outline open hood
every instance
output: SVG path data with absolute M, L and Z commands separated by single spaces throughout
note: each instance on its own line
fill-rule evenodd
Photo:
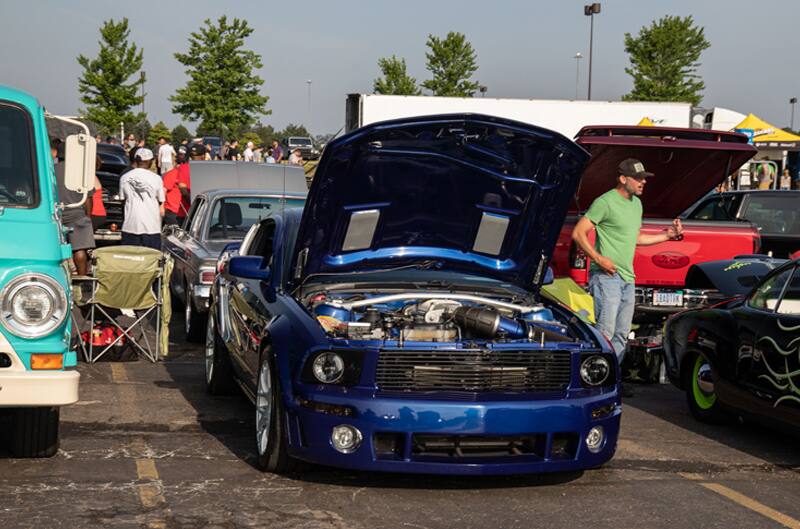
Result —
M 474 114 L 459 114 L 411 118 L 372 124 L 334 140 L 326 148 L 315 175 L 302 218 L 293 260 L 293 281 L 297 284 L 313 274 L 355 272 L 418 264 L 509 281 L 531 291 L 539 288 L 571 198 L 589 155 L 583 149 L 558 133 L 510 120 Z
M 747 143 L 747 137 L 742 134 L 699 129 L 623 126 L 593 126 L 580 129 L 575 141 L 591 153 L 592 158 L 585 170 L 577 194 L 570 207 L 570 213 L 584 212 L 597 197 L 615 186 L 618 164 L 627 157 L 641 160 L 647 171 L 654 173 L 654 177 L 647 180 L 642 199 L 644 217 L 667 218 L 676 217 L 735 171 L 756 153 L 756 149 Z

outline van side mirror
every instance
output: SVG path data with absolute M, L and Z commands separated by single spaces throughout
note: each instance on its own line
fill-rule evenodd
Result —
M 96 141 L 90 136 L 86 134 L 67 135 L 65 149 L 65 188 L 80 193 L 87 193 L 94 188 L 95 177 Z
M 228 273 L 233 276 L 248 279 L 254 279 L 268 282 L 271 276 L 271 272 L 268 266 L 264 267 L 264 258 L 259 256 L 233 256 L 228 263 Z

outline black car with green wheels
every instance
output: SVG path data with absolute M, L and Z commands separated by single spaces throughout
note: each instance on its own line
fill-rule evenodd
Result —
M 731 416 L 741 416 L 800 434 L 800 259 L 786 262 L 763 275 L 747 293 L 709 307 L 682 312 L 669 319 L 665 327 L 664 356 L 667 374 L 673 384 L 685 391 L 689 408 L 694 417 L 705 422 L 720 422 Z M 744 280 L 749 277 L 745 269 L 751 265 L 745 260 L 725 266 L 721 271 Z

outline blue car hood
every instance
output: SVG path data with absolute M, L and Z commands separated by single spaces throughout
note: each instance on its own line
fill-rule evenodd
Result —
M 556 132 L 501 118 L 470 114 L 410 118 L 373 124 L 354 131 L 331 142 L 325 150 L 314 177 L 300 225 L 292 263 L 295 285 L 315 274 L 359 272 L 408 265 L 418 265 L 490 277 L 515 284 L 533 292 L 539 288 L 569 205 L 589 155 L 582 148 Z

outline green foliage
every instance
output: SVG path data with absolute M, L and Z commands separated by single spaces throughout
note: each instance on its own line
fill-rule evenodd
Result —
M 480 84 L 469 80 L 477 69 L 477 59 L 476 54 L 471 44 L 467 42 L 464 34 L 456 32 L 449 32 L 444 40 L 432 35 L 428 36 L 427 45 L 430 51 L 426 52 L 427 68 L 434 77 L 421 83 L 424 88 L 431 91 L 435 96 L 472 97 Z
M 185 72 L 189 78 L 185 87 L 179 89 L 169 98 L 174 104 L 172 110 L 188 120 L 201 121 L 197 135 L 215 135 L 226 136 L 241 131 L 256 121 L 256 115 L 271 113 L 265 108 L 269 97 L 260 95 L 260 89 L 264 82 L 254 71 L 262 67 L 261 56 L 253 51 L 244 49 L 244 39 L 253 33 L 246 20 L 234 19 L 229 24 L 226 16 L 221 16 L 214 25 L 208 18 L 199 31 L 191 34 L 188 53 L 175 53 L 176 59 L 187 68 Z
M 172 137 L 170 129 L 161 121 L 158 121 L 152 128 L 149 133 L 147 137 L 147 145 L 153 146 L 158 145 L 160 137 L 165 137 L 168 142 L 172 141 Z
M 149 137 L 152 127 L 148 119 L 143 119 L 138 122 L 130 126 L 131 127 L 126 126 L 126 135 L 132 133 L 133 133 L 136 138 L 142 138 L 146 139 Z
M 172 141 L 176 143 L 181 143 L 185 139 L 190 141 L 193 137 L 187 128 L 181 124 L 180 124 L 173 128 L 171 132 Z
M 285 127 L 282 131 L 277 132 L 277 139 L 280 141 L 291 136 L 304 137 L 311 137 L 311 135 L 303 124 L 290 124 Z
M 249 142 L 253 142 L 256 147 L 265 145 L 262 141 L 261 137 L 257 133 L 252 131 L 248 131 L 239 136 L 238 139 L 241 146 L 243 147 Z
M 258 143 L 263 146 L 267 146 L 271 145 L 271 141 L 276 138 L 276 133 L 274 129 L 271 125 L 265 125 L 260 122 L 251 128 L 251 131 L 258 135 L 259 139 Z
M 702 99 L 701 93 L 705 86 L 697 72 L 701 53 L 711 45 L 704 37 L 704 28 L 695 26 L 692 17 L 665 16 L 657 21 L 653 21 L 649 27 L 642 27 L 637 37 L 632 37 L 630 33 L 625 34 L 625 51 L 629 54 L 631 67 L 624 70 L 633 77 L 633 90 L 621 99 L 631 101 L 670 101 L 689 102 L 697 106 Z
M 317 146 L 325 145 L 331 141 L 334 138 L 335 134 L 331 133 L 323 134 L 314 137 L 314 144 Z
M 374 93 L 388 95 L 420 95 L 422 91 L 418 88 L 416 79 L 408 75 L 406 66 L 405 59 L 399 59 L 393 55 L 391 58 L 379 58 L 378 65 L 382 72 L 383 77 L 374 80 L 373 87 Z
M 131 112 L 132 108 L 142 103 L 143 98 L 139 91 L 143 81 L 138 74 L 143 64 L 143 51 L 134 44 L 128 42 L 130 32 L 127 17 L 121 21 L 107 20 L 100 29 L 101 39 L 99 43 L 100 49 L 97 57 L 92 59 L 80 54 L 76 60 L 84 70 L 79 80 L 79 89 L 81 100 L 87 107 L 80 112 L 82 116 L 96 123 L 103 134 L 113 134 L 119 131 L 120 122 L 125 123 L 126 129 L 145 118 L 144 114 Z M 132 75 L 136 80 L 127 82 Z

